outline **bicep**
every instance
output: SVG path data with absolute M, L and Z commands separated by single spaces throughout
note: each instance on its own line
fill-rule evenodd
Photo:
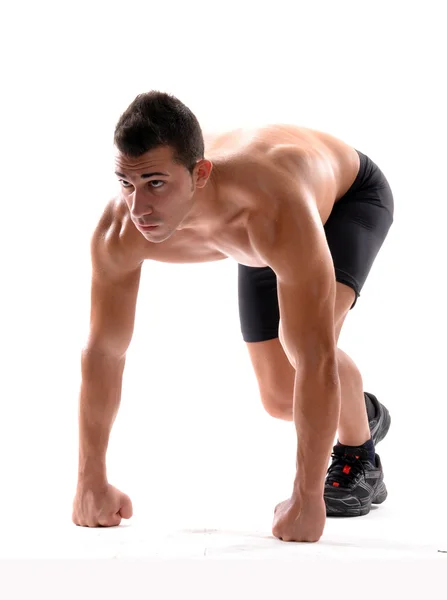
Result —
M 90 321 L 88 339 L 85 348 L 99 350 L 105 353 L 122 356 L 127 350 L 133 334 L 142 263 L 135 264 L 127 259 L 121 249 L 110 239 L 102 227 L 97 227 L 91 239 L 91 261 L 92 265 L 91 288 Z
M 260 248 L 264 259 L 275 272 L 277 279 L 282 341 L 285 345 L 287 353 L 301 360 L 306 359 L 317 363 L 324 357 L 333 358 L 336 346 L 334 319 L 334 312 L 336 287 L 334 266 L 322 223 L 317 212 L 309 201 L 301 200 L 298 209 L 286 211 L 275 227 L 274 235 L 267 237 L 259 236 L 258 252 Z

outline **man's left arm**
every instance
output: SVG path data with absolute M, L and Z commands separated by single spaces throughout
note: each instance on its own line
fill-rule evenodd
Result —
M 322 223 L 312 199 L 302 189 L 291 195 L 289 190 L 288 198 L 284 200 L 283 210 L 274 224 L 252 221 L 250 236 L 254 249 L 276 273 L 280 316 L 280 340 L 289 359 L 296 370 L 293 405 L 293 412 L 298 441 L 297 460 L 297 471 L 292 497 L 301 501 L 315 497 L 322 498 L 329 458 L 338 425 L 341 399 L 337 360 L 337 345 L 335 333 L 334 314 L 336 283 L 333 263 Z

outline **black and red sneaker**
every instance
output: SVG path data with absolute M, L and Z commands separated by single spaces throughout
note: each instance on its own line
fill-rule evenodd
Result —
M 383 470 L 379 454 L 375 454 L 375 465 L 368 460 L 368 452 L 363 448 L 349 448 L 342 445 L 333 446 L 332 462 L 328 469 L 324 491 L 324 495 L 327 516 L 336 516 L 349 517 L 362 516 L 368 514 L 372 504 L 381 504 L 387 498 L 387 492 L 384 480 Z

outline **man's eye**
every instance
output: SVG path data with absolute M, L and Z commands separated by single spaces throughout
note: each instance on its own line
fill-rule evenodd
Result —
M 149 185 L 154 189 L 160 189 L 165 183 L 164 181 L 160 180 L 153 180 L 149 182 Z M 124 188 L 128 188 L 132 187 L 132 184 L 124 180 L 118 180 Z

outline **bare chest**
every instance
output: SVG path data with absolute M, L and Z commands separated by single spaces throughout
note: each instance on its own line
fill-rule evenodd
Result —
M 267 266 L 256 253 L 251 245 L 247 225 L 247 215 L 241 214 L 237 220 L 224 225 L 218 230 L 207 235 L 189 231 L 179 231 L 166 243 L 152 246 L 147 257 L 153 260 L 170 263 L 198 263 L 211 262 L 230 258 L 241 264 L 256 267 Z
M 263 267 L 267 266 L 264 260 L 260 257 L 252 246 L 246 222 L 242 222 L 236 226 L 223 230 L 209 241 L 209 245 L 221 254 L 232 259 L 241 264 L 253 267 Z

